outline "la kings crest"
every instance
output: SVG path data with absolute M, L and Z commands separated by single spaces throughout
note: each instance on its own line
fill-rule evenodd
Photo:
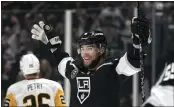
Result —
M 91 89 L 90 84 L 90 77 L 78 77 L 76 78 L 77 82 L 78 92 L 77 93 L 77 97 L 79 100 L 81 104 L 89 97 L 90 93 L 90 87 Z

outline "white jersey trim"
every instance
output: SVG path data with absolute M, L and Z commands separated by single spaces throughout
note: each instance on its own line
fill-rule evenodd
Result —
M 140 107 L 144 107 L 145 105 L 145 104 L 149 103 L 155 106 L 163 106 L 165 105 L 161 105 L 159 102 L 161 101 L 156 97 L 158 96 L 152 95 L 154 96 L 150 96 L 145 102 L 146 103 L 142 103 L 144 104 Z
M 130 76 L 135 74 L 139 72 L 140 70 L 140 68 L 136 68 L 132 66 L 129 62 L 127 58 L 127 54 L 126 52 L 124 56 L 120 58 L 119 62 L 116 68 L 116 72 L 119 74 L 123 74 L 127 76 Z
M 174 87 L 170 86 L 162 86 L 158 85 L 160 86 L 154 86 L 151 90 L 151 95 L 146 101 L 143 105 L 145 105 L 147 103 L 154 104 L 152 105 L 159 106 L 174 106 L 174 99 L 173 97 L 174 95 L 173 91 Z
M 114 63 L 110 62 L 107 62 L 109 63 L 104 63 L 97 68 L 96 71 L 100 68 L 105 65 L 112 65 Z
M 75 60 L 71 57 L 65 57 L 67 58 L 63 58 L 60 62 L 58 66 L 58 70 L 61 75 L 66 78 L 67 78 L 65 75 L 66 69 L 66 65 L 68 61 L 71 61 Z

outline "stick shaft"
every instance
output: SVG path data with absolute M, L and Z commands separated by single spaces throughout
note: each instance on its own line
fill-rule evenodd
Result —
M 141 39 L 139 39 L 140 43 L 140 65 L 141 73 L 140 74 L 141 78 L 141 82 L 142 96 L 142 104 L 145 100 L 145 96 L 144 87 L 144 66 L 143 53 L 142 45 L 141 42 L 142 44 Z M 143 17 L 140 10 L 140 3 L 138 0 L 137 5 L 137 17 Z

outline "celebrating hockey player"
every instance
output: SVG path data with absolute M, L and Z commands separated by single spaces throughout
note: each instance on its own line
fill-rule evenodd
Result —
M 141 39 L 143 47 L 151 43 L 151 39 L 148 20 L 144 18 L 139 18 L 133 17 L 131 27 L 132 34 L 132 38 L 133 42 L 132 46 L 122 57 L 118 58 L 110 58 L 106 56 L 106 52 L 107 44 L 105 36 L 102 31 L 95 30 L 90 32 L 86 32 L 81 35 L 78 42 L 78 45 L 80 56 L 78 59 L 74 59 L 65 52 L 60 49 L 62 43 L 58 36 L 54 33 L 54 29 L 49 25 L 44 24 L 44 22 L 40 21 L 39 24 L 34 24 L 31 31 L 33 39 L 42 41 L 50 50 L 54 56 L 57 62 L 58 70 L 62 76 L 69 79 L 71 86 L 71 90 L 70 107 L 118 107 L 119 105 L 120 80 L 120 75 L 131 76 L 139 72 L 140 70 L 139 39 Z

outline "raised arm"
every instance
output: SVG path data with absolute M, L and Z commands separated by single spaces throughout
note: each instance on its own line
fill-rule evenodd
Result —
M 38 40 L 39 40 L 45 44 L 45 47 L 46 45 L 54 56 L 56 60 L 56 62 L 58 66 L 58 70 L 61 75 L 66 78 L 69 78 L 71 74 L 71 73 L 75 68 L 77 72 L 78 70 L 76 66 L 76 64 L 73 58 L 69 56 L 70 55 L 61 49 L 61 45 L 62 41 L 60 40 L 58 35 L 55 34 L 53 28 L 52 29 L 51 25 L 47 25 L 42 21 L 40 21 L 39 24 L 34 24 L 32 30 L 31 29 L 32 37 L 33 39 Z
M 131 47 L 126 54 L 122 57 L 120 59 L 117 66 L 116 65 L 116 70 L 118 74 L 123 74 L 127 76 L 130 76 L 140 71 L 140 55 L 139 48 L 140 50 L 139 43 L 139 39 L 143 40 L 142 41 L 142 46 L 145 46 L 151 43 L 152 39 L 150 33 L 149 24 L 147 19 L 143 18 L 138 18 L 134 17 L 132 20 L 131 27 L 133 43 L 132 47 Z M 144 57 L 142 58 L 145 58 L 145 54 L 144 52 Z

